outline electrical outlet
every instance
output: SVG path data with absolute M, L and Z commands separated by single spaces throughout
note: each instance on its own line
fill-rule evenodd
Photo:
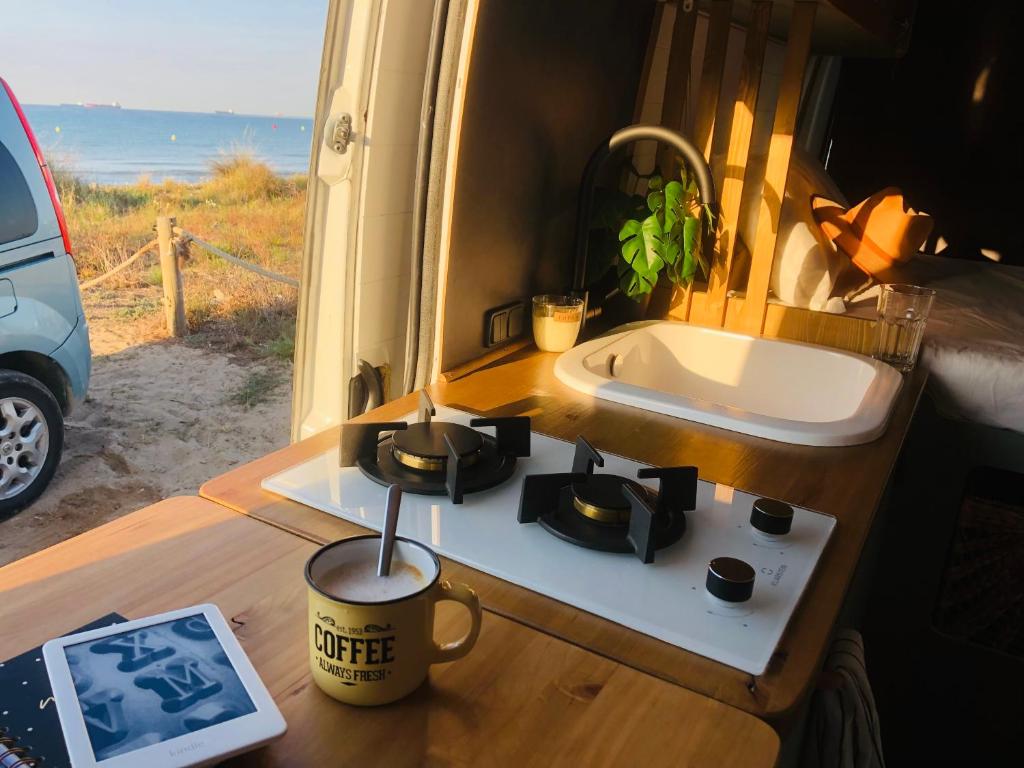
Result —
M 514 302 L 494 308 L 485 311 L 484 324 L 483 345 L 488 348 L 495 347 L 517 338 L 523 334 L 525 329 L 526 307 L 525 302 Z

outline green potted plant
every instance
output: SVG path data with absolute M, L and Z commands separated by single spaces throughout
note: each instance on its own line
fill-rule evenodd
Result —
M 619 292 L 638 303 L 645 302 L 657 285 L 663 273 L 673 285 L 684 287 L 692 283 L 698 269 L 706 279 L 708 272 L 708 262 L 702 250 L 701 230 L 706 216 L 710 221 L 711 213 L 707 205 L 701 202 L 695 179 L 683 167 L 679 179 L 665 183 L 659 171 L 638 178 L 647 182 L 646 195 L 630 195 L 619 190 L 605 191 L 601 196 L 592 225 L 592 248 L 598 252 L 588 264 L 594 264 L 592 278 L 597 279 L 614 266 Z

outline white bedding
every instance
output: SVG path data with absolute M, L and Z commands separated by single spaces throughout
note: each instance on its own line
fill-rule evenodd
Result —
M 920 256 L 900 268 L 900 281 L 929 286 L 937 290 L 936 301 L 927 325 L 921 362 L 930 372 L 929 387 L 943 413 L 948 416 L 976 423 L 1010 429 L 1024 433 L 1024 268 L 938 257 Z M 877 288 L 860 299 L 851 309 L 852 313 L 873 317 Z

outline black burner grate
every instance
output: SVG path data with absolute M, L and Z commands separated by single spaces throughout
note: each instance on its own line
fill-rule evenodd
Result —
M 582 547 L 609 552 L 634 553 L 645 563 L 653 562 L 655 551 L 678 541 L 686 531 L 686 512 L 696 508 L 697 471 L 696 467 L 653 468 L 641 469 L 638 478 L 658 478 L 660 487 L 658 493 L 632 480 L 621 476 L 593 474 L 594 465 L 604 466 L 604 459 L 584 437 L 578 437 L 572 472 L 566 473 L 527 476 L 524 480 L 518 516 L 519 523 L 536 522 L 557 537 Z M 614 519 L 627 509 L 629 514 Z
M 430 420 L 436 412 L 426 392 L 421 392 L 420 421 L 410 425 L 404 422 L 376 423 L 351 423 L 341 426 L 340 466 L 358 466 L 365 476 L 383 485 L 398 484 L 405 492 L 430 495 L 448 495 L 454 503 L 462 503 L 463 494 L 487 490 L 509 479 L 515 470 L 517 458 L 530 455 L 530 421 L 528 417 L 480 418 L 472 419 L 469 427 L 454 423 Z M 495 437 L 481 433 L 472 427 L 494 426 Z

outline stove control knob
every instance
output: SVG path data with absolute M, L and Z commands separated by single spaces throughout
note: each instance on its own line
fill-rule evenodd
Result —
M 783 502 L 767 498 L 758 498 L 753 503 L 750 522 L 754 529 L 770 536 L 781 536 L 787 534 L 791 529 L 794 511 L 791 506 Z
M 713 596 L 730 603 L 740 603 L 749 599 L 752 594 L 755 575 L 754 569 L 747 563 L 738 559 L 727 557 L 718 557 L 711 560 L 708 567 L 706 582 L 706 589 Z

